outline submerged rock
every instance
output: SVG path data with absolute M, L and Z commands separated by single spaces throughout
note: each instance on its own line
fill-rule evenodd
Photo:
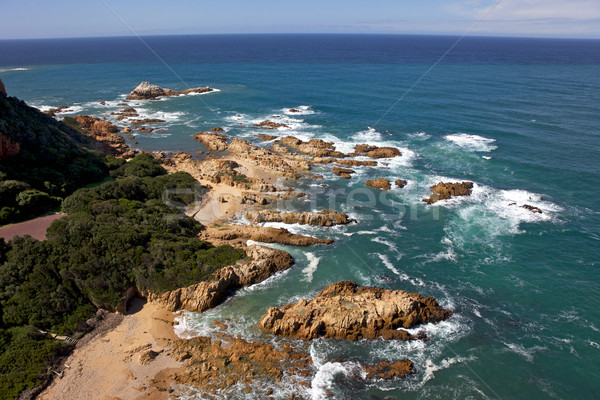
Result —
M 422 298 L 420 294 L 407 292 L 400 290 L 390 290 L 373 287 L 362 287 L 353 282 L 347 281 L 333 284 L 325 288 L 312 300 L 302 300 L 279 307 L 271 307 L 261 318 L 258 325 L 261 329 L 274 334 L 308 340 L 320 337 L 351 340 L 367 338 L 373 339 L 377 338 L 406 340 L 419 338 L 399 328 L 410 328 L 418 324 L 443 321 L 450 316 L 451 312 L 440 307 L 433 297 Z
M 128 100 L 153 100 L 162 97 L 174 96 L 178 95 L 194 93 L 205 93 L 213 91 L 214 89 L 207 87 L 192 88 L 180 91 L 160 87 L 145 81 L 139 84 L 126 98 Z
M 430 188 L 433 193 L 430 197 L 422 200 L 428 204 L 432 204 L 436 202 L 442 200 L 446 200 L 458 196 L 468 196 L 472 193 L 473 183 L 468 181 L 466 182 L 462 182 L 448 183 L 440 182 Z

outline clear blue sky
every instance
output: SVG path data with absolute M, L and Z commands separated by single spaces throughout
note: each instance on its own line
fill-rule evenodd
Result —
M 152 0 L 0 0 L 0 39 L 132 35 L 130 28 L 141 35 L 170 34 L 237 33 L 376 33 L 463 34 L 476 24 L 471 33 L 477 35 L 555 37 L 600 38 L 600 0 L 501 0 L 496 6 L 497 0 L 372 0 L 368 1 L 348 0 L 300 0 L 296 1 L 274 0 L 173 0 L 169 2 Z

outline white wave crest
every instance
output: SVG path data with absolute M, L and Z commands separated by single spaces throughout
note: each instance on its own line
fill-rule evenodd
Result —
M 493 143 L 497 140 L 477 135 L 464 133 L 457 133 L 453 134 L 445 135 L 445 139 L 449 141 L 462 148 L 472 151 L 488 152 L 496 149 L 498 147 Z
M 307 282 L 312 282 L 314 273 L 317 269 L 319 263 L 321 259 L 320 257 L 315 256 L 315 254 L 310 252 L 306 252 L 305 254 L 309 262 L 308 266 L 302 270 L 302 272 L 304 276 L 303 280 Z

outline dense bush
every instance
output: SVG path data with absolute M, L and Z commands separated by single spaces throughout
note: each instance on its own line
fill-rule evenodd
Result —
M 227 246 L 215 247 L 196 238 L 202 226 L 172 206 L 178 201 L 185 205 L 194 200 L 195 180 L 187 173 L 165 175 L 159 164 L 145 156 L 140 156 L 117 168 L 114 181 L 78 190 L 63 201 L 63 209 L 68 215 L 54 222 L 47 231 L 47 240 L 39 241 L 30 237 L 16 238 L 7 243 L 0 239 L 0 374 L 0 398 L 13 399 L 23 389 L 37 385 L 49 374 L 47 368 L 55 357 L 65 351 L 65 345 L 40 334 L 38 329 L 71 335 L 87 330 L 86 320 L 93 316 L 97 308 L 114 309 L 123 305 L 125 292 L 130 288 L 160 293 L 209 279 L 217 268 L 233 263 L 246 255 L 244 251 Z M 43 195 L 25 185 L 8 183 L 5 192 L 15 187 L 24 189 L 16 195 L 22 202 L 33 206 Z M 122 167 L 129 165 L 142 165 L 141 172 Z
M 89 149 L 95 144 L 92 140 L 74 129 L 40 112 L 15 98 L 0 95 L 0 140 L 18 147 L 17 154 L 0 158 L 0 224 L 19 221 L 51 210 L 59 204 L 58 198 L 63 198 L 77 188 L 89 183 L 102 180 L 108 174 L 108 167 L 102 155 Z M 36 191 L 22 193 L 29 190 Z

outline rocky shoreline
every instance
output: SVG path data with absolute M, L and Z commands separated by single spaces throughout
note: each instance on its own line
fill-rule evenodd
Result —
M 245 249 L 247 258 L 237 263 L 220 269 L 207 281 L 163 293 L 138 292 L 154 307 L 171 312 L 183 310 L 203 312 L 220 304 L 237 289 L 261 282 L 277 273 L 291 268 L 294 262 L 289 253 L 256 244 L 269 243 L 297 246 L 330 245 L 333 241 L 326 233 L 328 228 L 357 222 L 346 214 L 331 210 L 316 212 L 299 212 L 272 209 L 281 200 L 300 198 L 306 195 L 291 188 L 284 189 L 280 183 L 286 179 L 323 178 L 310 172 L 313 167 L 331 165 L 333 173 L 344 179 L 351 179 L 355 171 L 346 167 L 377 166 L 380 159 L 402 156 L 400 149 L 357 144 L 353 153 L 345 154 L 335 149 L 334 143 L 316 139 L 303 141 L 292 136 L 259 135 L 261 140 L 268 141 L 267 147 L 257 146 L 244 139 L 229 137 L 221 127 L 214 127 L 208 132 L 199 132 L 193 137 L 208 150 L 200 157 L 184 153 L 170 154 L 153 154 L 170 173 L 183 171 L 192 175 L 203 189 L 201 202 L 185 211 L 205 225 L 198 238 L 217 245 L 228 244 Z M 316 371 L 309 354 L 299 345 L 283 341 L 280 345 L 234 337 L 227 332 L 227 323 L 223 322 L 218 336 L 181 339 L 167 335 L 157 338 L 155 344 L 138 351 L 140 364 L 152 365 L 164 355 L 179 367 L 162 369 L 142 389 L 145 398 L 162 399 L 171 397 L 174 385 L 185 384 L 210 394 L 222 391 L 234 383 L 243 384 L 245 391 L 257 390 L 251 383 L 255 380 L 279 381 L 293 376 L 297 385 L 309 387 Z M 421 324 L 438 322 L 450 317 L 451 311 L 441 308 L 434 299 L 403 291 L 359 286 L 352 282 L 338 282 L 325 288 L 313 299 L 268 309 L 257 325 L 267 334 L 305 340 L 321 337 L 340 340 L 418 340 L 424 338 L 422 334 L 413 334 L 403 329 Z M 105 144 L 111 154 L 127 159 L 136 155 L 120 134 L 145 124 L 159 124 L 160 120 L 136 120 L 137 111 L 123 102 L 123 110 L 115 114 L 116 121 L 130 125 L 121 128 L 107 120 L 85 115 L 72 118 L 73 123 L 82 131 Z M 399 379 L 415 372 L 411 360 L 399 359 L 363 366 L 364 371 L 355 378 L 364 380 Z M 127 100 L 150 99 L 192 93 L 206 93 L 214 89 L 204 88 L 175 91 L 143 82 L 127 96 Z M 294 234 L 284 229 L 262 226 L 270 222 L 324 227 L 324 238 Z M 255 127 L 277 133 L 284 124 L 264 120 Z M 384 190 L 391 189 L 391 182 L 382 178 L 365 184 Z M 254 393 L 262 398 L 272 398 L 273 390 L 265 389 L 263 393 Z M 249 224 L 234 223 L 235 215 L 245 217 Z M 407 182 L 399 178 L 394 184 L 401 189 Z M 358 156 L 366 157 L 370 160 L 349 159 Z

